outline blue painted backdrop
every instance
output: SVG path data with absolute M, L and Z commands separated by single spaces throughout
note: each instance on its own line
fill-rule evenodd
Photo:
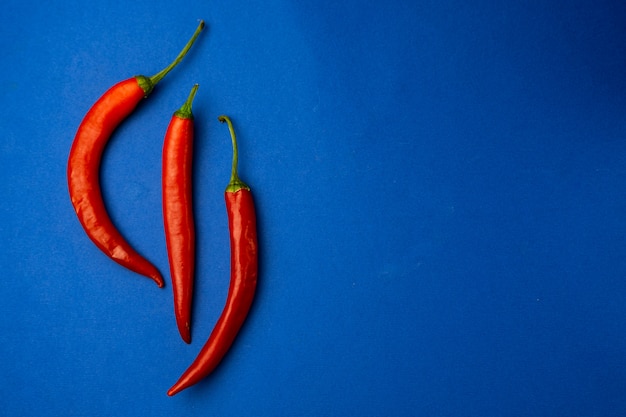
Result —
M 626 407 L 626 3 L 618 1 L 369 1 L 174 2 L 165 0 L 124 2 L 7 0 L 0 18 L 0 198 L 0 406 L 3 415 L 228 416 L 624 416 Z M 83 233 L 69 202 L 65 173 L 68 153 L 78 124 L 92 103 L 114 83 L 136 74 L 153 75 L 176 55 L 202 17 L 208 27 L 187 57 L 116 132 L 103 158 L 102 185 L 111 216 L 133 245 L 164 272 L 168 285 L 161 291 L 149 280 L 124 270 L 100 253 Z M 259 289 L 254 308 L 233 349 L 216 372 L 200 384 L 171 399 L 164 394 L 200 350 L 222 309 L 228 285 L 229 253 L 223 190 L 229 178 L 231 151 L 227 129 L 215 120 L 222 112 L 231 116 L 240 137 L 240 174 L 253 188 L 258 210 L 261 251 Z M 197 128 L 194 174 L 198 259 L 192 345 L 187 346 L 177 337 L 161 215 L 160 171 L 162 139 L 170 117 L 196 81 L 201 85 L 194 104 Z

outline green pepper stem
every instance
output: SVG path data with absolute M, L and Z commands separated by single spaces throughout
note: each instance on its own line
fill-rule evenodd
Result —
M 141 88 L 143 89 L 146 96 L 150 94 L 156 84 L 162 80 L 172 69 L 180 63 L 187 53 L 206 24 L 202 19 L 190 40 L 189 40 L 183 49 L 178 55 L 175 60 L 162 70 L 151 77 L 146 77 L 140 75 L 136 77 Z
M 234 192 L 238 191 L 242 189 L 250 190 L 250 187 L 247 185 L 239 178 L 237 170 L 238 160 L 238 150 L 236 136 L 232 123 L 229 117 L 224 115 L 222 115 L 217 118 L 222 123 L 226 122 L 228 126 L 230 132 L 232 143 L 233 151 L 232 168 L 230 181 L 226 189 L 226 192 Z
M 183 49 L 178 55 L 175 60 L 171 63 L 165 68 L 156 74 L 150 77 L 151 82 L 155 85 L 177 65 L 180 63 L 187 53 L 206 24 L 201 20 L 192 37 L 187 43 Z
M 192 108 L 192 104 L 199 86 L 197 83 L 192 88 L 190 93 L 187 99 L 183 105 L 173 114 L 176 116 L 183 119 L 193 119 Z

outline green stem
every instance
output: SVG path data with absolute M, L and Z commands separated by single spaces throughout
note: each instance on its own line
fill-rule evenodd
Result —
M 226 189 L 226 192 L 236 192 L 242 189 L 250 190 L 250 187 L 248 186 L 239 178 L 237 170 L 238 158 L 238 150 L 236 137 L 232 123 L 228 116 L 223 115 L 218 117 L 218 120 L 223 123 L 226 122 L 228 126 L 230 132 L 232 143 L 233 151 L 232 168 L 230 181 Z
M 193 119 L 192 108 L 192 104 L 199 86 L 197 83 L 192 88 L 190 93 L 186 101 L 174 114 L 176 116 L 183 119 Z
M 141 76 L 136 76 L 137 79 L 140 86 L 144 91 L 146 96 L 150 94 L 156 84 L 162 80 L 172 69 L 180 63 L 187 53 L 206 24 L 202 19 L 190 40 L 189 40 L 183 49 L 178 55 L 175 60 L 162 70 L 156 74 L 150 77 Z

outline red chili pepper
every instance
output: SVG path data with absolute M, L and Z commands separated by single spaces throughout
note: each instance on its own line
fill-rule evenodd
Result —
M 179 110 L 174 113 L 166 132 L 163 150 L 163 160 L 162 171 L 163 209 L 166 240 L 174 298 L 174 308 L 177 325 L 182 338 L 187 343 L 191 342 L 190 329 L 191 303 L 192 299 L 195 258 L 195 231 L 192 204 L 192 170 L 194 127 L 192 109 L 192 103 L 198 87 L 197 83 L 192 89 L 188 99 Z
M 81 224 L 89 237 L 105 254 L 126 268 L 153 279 L 161 287 L 165 284 L 158 270 L 148 261 L 135 251 L 114 226 L 106 210 L 101 194 L 99 179 L 99 170 L 102 153 L 111 135 L 116 128 L 135 108 L 142 99 L 150 94 L 156 84 L 183 59 L 204 26 L 202 20 L 194 34 L 185 47 L 171 64 L 152 77 L 136 76 L 115 85 L 110 89 L 93 105 L 84 118 L 79 127 L 70 152 L 67 172 L 70 197 Z
M 257 283 L 258 265 L 257 258 L 258 252 L 255 209 L 250 189 L 246 184 L 239 179 L 237 172 L 237 163 L 238 157 L 236 137 L 230 119 L 226 116 L 220 116 L 219 121 L 227 123 L 231 134 L 233 149 L 233 157 L 231 178 L 225 193 L 225 198 L 229 224 L 231 252 L 231 274 L 229 290 L 225 306 L 208 340 L 195 360 L 168 392 L 169 397 L 195 384 L 207 376 L 215 369 L 229 349 L 247 316 L 253 300 Z

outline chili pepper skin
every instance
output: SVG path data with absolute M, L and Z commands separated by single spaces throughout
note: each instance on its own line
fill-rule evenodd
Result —
M 130 114 L 145 95 L 136 78 L 134 77 L 117 84 L 110 89 L 94 104 L 85 117 L 79 128 L 70 152 L 68 171 L 69 192 L 76 212 L 81 223 L 88 235 L 98 248 L 118 263 L 135 272 L 153 279 L 160 288 L 164 285 L 163 279 L 157 269 L 130 246 L 115 227 L 107 214 L 99 187 L 99 169 L 102 153 L 110 136 L 117 125 Z
M 191 343 L 190 323 L 195 260 L 195 230 L 192 206 L 192 170 L 194 127 L 193 117 L 191 106 L 198 87 L 197 83 L 193 88 L 186 102 L 172 117 L 165 136 L 163 151 L 162 178 L 162 192 L 164 221 L 166 240 L 174 298 L 174 307 L 177 326 L 182 339 L 187 343 Z
M 148 261 L 137 253 L 114 226 L 107 212 L 102 198 L 99 181 L 99 170 L 102 154 L 110 137 L 118 125 L 131 114 L 142 99 L 150 94 L 157 83 L 183 59 L 204 26 L 202 20 L 194 34 L 174 61 L 160 72 L 151 77 L 139 75 L 119 83 L 110 88 L 92 107 L 81 122 L 70 151 L 67 170 L 69 194 L 79 220 L 88 236 L 102 252 L 124 267 L 154 280 L 160 288 L 164 286 L 163 279 L 157 269 Z
M 236 140 L 230 119 L 225 116 L 220 116 L 219 120 L 228 123 L 233 143 L 233 168 L 230 182 L 225 193 L 225 199 L 230 231 L 231 273 L 229 289 L 225 306 L 209 338 L 194 361 L 167 393 L 170 397 L 197 383 L 210 374 L 219 364 L 228 351 L 235 339 L 248 314 L 253 301 L 257 283 L 258 267 L 258 250 L 255 209 L 251 192 L 249 187 L 239 179 L 236 168 L 237 164 L 237 149 Z

